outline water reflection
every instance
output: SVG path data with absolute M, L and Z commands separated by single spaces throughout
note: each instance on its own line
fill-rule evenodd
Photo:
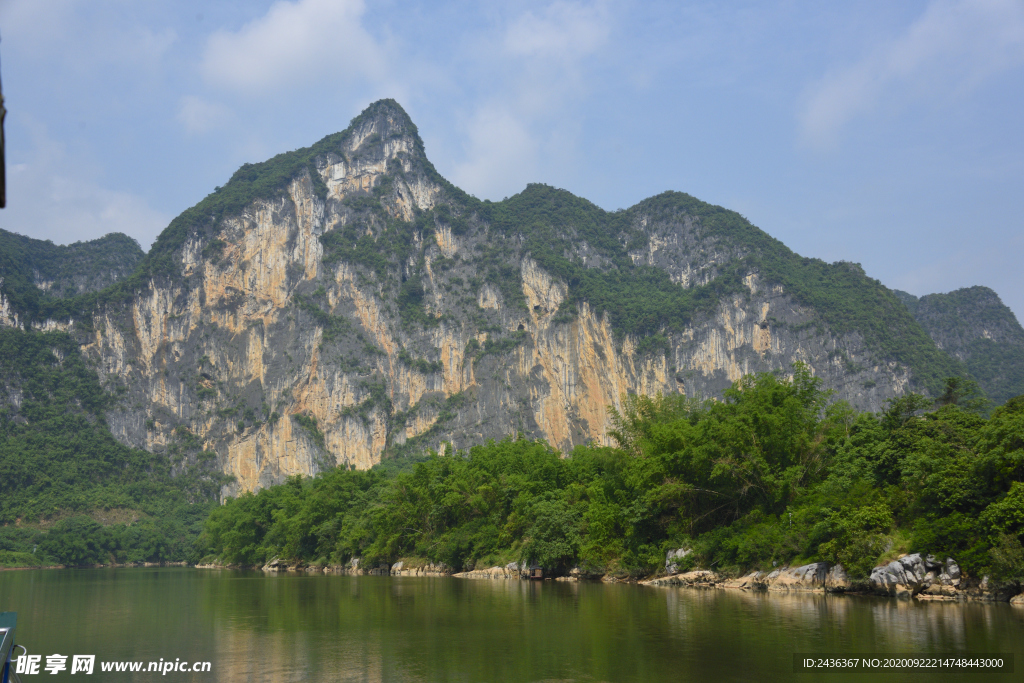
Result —
M 260 573 L 156 568 L 112 570 L 0 572 L 0 608 L 20 611 L 21 638 L 35 654 L 96 654 L 98 660 L 186 659 L 213 662 L 213 674 L 167 674 L 167 680 L 224 681 L 599 681 L 791 679 L 793 652 L 880 653 L 1023 652 L 1024 609 L 1000 605 L 901 602 L 868 598 L 547 582 L 497 581 L 423 577 L 267 576 Z M 152 680 L 153 674 L 117 674 L 117 680 Z M 801 673 L 800 680 L 827 680 L 827 676 Z M 980 674 L 984 680 L 1000 680 L 999 676 Z M 907 674 L 892 674 L 891 680 L 904 680 Z

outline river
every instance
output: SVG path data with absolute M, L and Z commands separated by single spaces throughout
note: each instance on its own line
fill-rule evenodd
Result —
M 632 681 L 909 680 L 1020 680 L 1024 669 L 1024 609 L 1003 604 L 923 603 L 854 596 L 792 595 L 583 583 L 472 580 L 448 578 L 306 575 L 266 575 L 256 572 L 178 568 L 126 569 L 0 571 L 0 611 L 18 611 L 18 639 L 35 655 L 69 654 L 67 671 L 21 677 L 25 680 L 180 681 L 467 681 Z M 933 671 L 929 675 L 876 671 L 868 675 L 827 672 L 794 673 L 793 653 L 840 654 L 1016 653 L 1016 673 Z M 210 662 L 210 672 L 101 673 L 101 662 L 162 660 L 166 662 Z M 94 675 L 70 675 L 72 654 L 96 655 Z

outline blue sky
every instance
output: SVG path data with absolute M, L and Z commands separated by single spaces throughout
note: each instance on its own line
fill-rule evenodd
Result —
M 444 176 L 480 198 L 501 199 L 536 181 L 562 187 L 612 210 L 666 190 L 679 190 L 735 210 L 803 255 L 858 262 L 884 284 L 920 295 L 977 284 L 992 286 L 1020 317 L 1024 310 L 1024 7 L 1020 0 L 825 3 L 815 2 L 429 2 L 326 0 L 187 2 L 108 0 L 0 0 L 0 60 L 7 109 L 8 208 L 0 212 L 0 227 L 62 244 L 123 231 L 147 247 L 169 220 L 228 179 L 237 166 L 305 145 L 342 128 L 367 104 L 381 97 L 396 97 L 417 124 L 432 160 Z

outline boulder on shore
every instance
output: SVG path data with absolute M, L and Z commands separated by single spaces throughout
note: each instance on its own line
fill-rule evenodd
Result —
M 851 582 L 845 570 L 841 564 L 835 564 L 828 572 L 825 579 L 825 587 L 826 592 L 844 592 L 851 588 Z
M 870 574 L 870 584 L 875 592 L 900 598 L 909 598 L 923 592 L 927 595 L 953 595 L 951 590 L 943 590 L 942 586 L 954 589 L 961 584 L 961 570 L 953 558 L 947 558 L 945 562 L 941 562 L 931 555 L 923 556 L 918 552 L 900 558 L 886 565 L 875 567 Z M 930 590 L 934 585 L 938 588 Z
M 825 586 L 825 581 L 831 567 L 828 562 L 819 562 L 797 567 L 783 567 L 768 574 L 764 580 L 769 590 L 774 591 L 809 590 L 823 590 Z
M 290 568 L 287 562 L 277 557 L 275 557 L 266 563 L 261 569 L 264 572 L 277 572 L 286 571 Z
M 451 568 L 442 563 L 410 564 L 404 561 L 400 561 L 393 564 L 390 569 L 390 574 L 398 576 L 439 576 L 450 575 L 452 572 Z
M 726 587 L 750 590 L 765 590 L 781 592 L 788 591 L 810 591 L 843 592 L 850 587 L 850 582 L 842 565 L 831 565 L 825 561 L 796 567 L 782 567 L 769 573 L 758 571 L 753 572 L 743 577 L 726 582 Z

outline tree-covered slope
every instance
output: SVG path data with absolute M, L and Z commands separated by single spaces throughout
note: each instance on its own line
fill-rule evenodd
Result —
M 975 286 L 943 294 L 932 294 L 919 298 L 904 292 L 897 293 L 922 327 L 942 350 L 966 364 L 970 373 L 993 402 L 1001 404 L 1010 398 L 1024 393 L 1024 330 L 1010 309 L 1003 304 L 997 293 L 986 287 Z
M 28 319 L 39 319 L 54 311 L 63 316 L 62 304 L 53 300 L 70 299 L 86 294 L 94 294 L 131 275 L 146 255 L 135 240 L 123 234 L 112 233 L 98 239 L 66 245 L 59 245 L 0 230 L 0 288 L 13 309 Z

